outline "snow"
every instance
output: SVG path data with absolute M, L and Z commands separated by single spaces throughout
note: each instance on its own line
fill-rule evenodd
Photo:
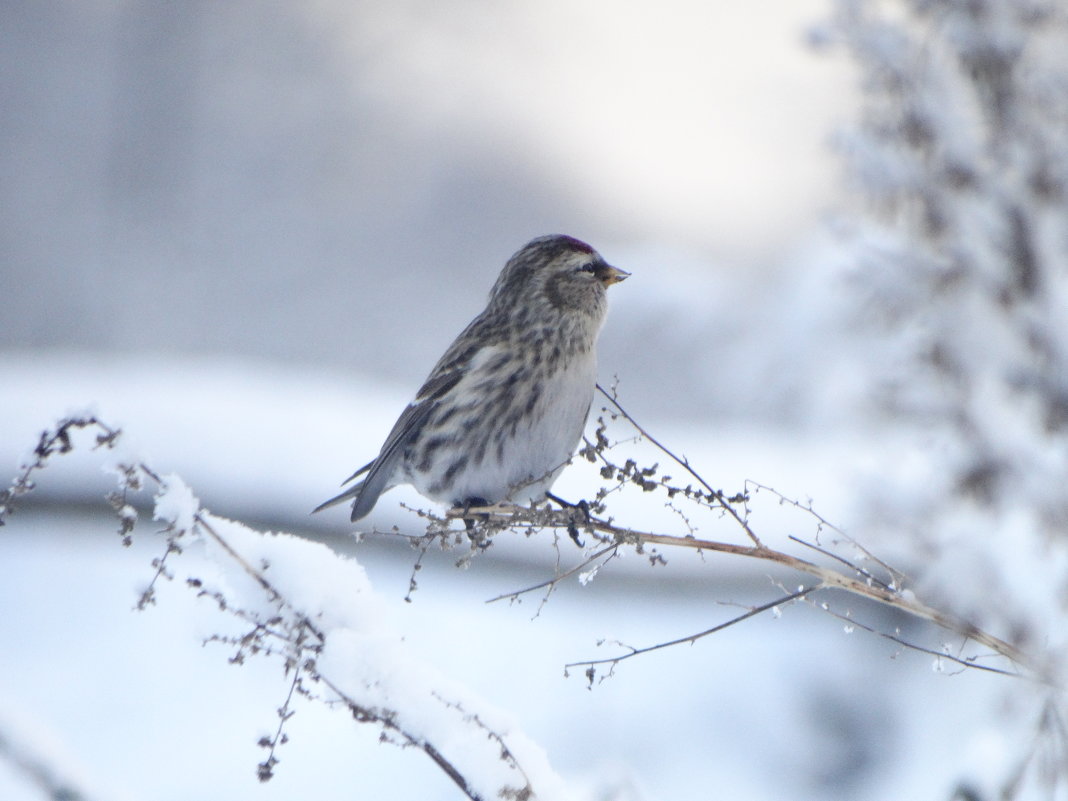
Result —
M 178 474 L 170 473 L 162 477 L 163 485 L 155 500 L 153 519 L 163 521 L 176 530 L 184 532 L 193 530 L 194 518 L 199 510 L 199 501 Z
M 65 414 L 96 415 L 123 430 L 115 449 L 74 432 L 74 452 L 49 457 L 35 491 L 5 501 L 0 532 L 0 798 L 21 800 L 73 784 L 87 798 L 453 797 L 458 793 L 419 746 L 431 742 L 484 796 L 514 795 L 529 780 L 543 798 L 1064 798 L 1068 468 L 1064 121 L 1068 112 L 1067 19 L 1057 0 L 1021 4 L 839 1 L 822 43 L 848 47 L 864 94 L 795 92 L 810 59 L 785 46 L 775 59 L 736 32 L 614 9 L 615 34 L 658 41 L 662 49 L 574 48 L 606 17 L 587 10 L 564 30 L 554 24 L 556 10 L 456 26 L 453 12 L 425 18 L 396 47 L 378 47 L 391 25 L 425 9 L 390 5 L 384 30 L 366 30 L 363 13 L 281 17 L 265 50 L 250 40 L 223 81 L 161 83 L 203 113 L 178 134 L 139 97 L 191 52 L 233 54 L 220 46 L 231 26 L 197 25 L 197 42 L 156 59 L 134 48 L 120 59 L 157 73 L 136 84 L 82 79 L 77 92 L 88 125 L 66 131 L 71 64 L 112 63 L 115 47 L 147 40 L 163 18 L 119 26 L 105 13 L 74 40 L 85 59 L 44 39 L 13 37 L 15 61 L 37 64 L 20 101 L 46 113 L 11 116 L 45 122 L 15 137 L 52 156 L 24 160 L 12 197 L 64 198 L 67 214 L 31 201 L 8 265 L 7 341 L 141 351 L 141 357 L 105 358 L 87 351 L 0 354 L 0 463 L 17 473 L 36 462 L 37 434 Z M 630 547 L 590 562 L 564 535 L 504 533 L 483 553 L 460 534 L 448 549 L 411 549 L 428 504 L 405 488 L 393 491 L 353 533 L 342 508 L 309 519 L 307 512 L 377 449 L 413 386 L 323 373 L 323 364 L 404 373 L 430 339 L 397 335 L 398 311 L 443 319 L 472 300 L 465 277 L 517 229 L 564 221 L 604 236 L 606 255 L 635 273 L 616 299 L 601 350 L 604 377 L 622 374 L 622 399 L 714 487 L 747 492 L 743 513 L 765 543 L 818 560 L 826 548 L 879 570 L 877 557 L 903 570 L 904 596 L 968 618 L 1032 653 L 1053 686 L 963 668 L 961 638 L 833 590 L 780 600 L 798 576 L 720 553 Z M 838 238 L 803 237 L 830 173 L 821 159 L 783 157 L 811 148 L 825 102 L 857 100 L 852 129 L 838 138 L 859 197 L 836 220 Z M 732 517 L 632 486 L 612 490 L 613 519 L 639 528 L 750 544 Z M 140 150 L 189 156 L 162 160 L 163 170 L 127 186 L 114 158 L 114 131 L 128 128 Z M 735 110 L 772 101 L 775 114 L 722 115 L 720 102 L 668 89 L 697 85 L 720 93 L 745 72 L 778 77 L 727 102 Z M 689 638 L 739 614 L 739 608 L 778 603 L 772 612 L 680 647 L 665 648 L 599 669 L 591 681 L 582 668 L 668 640 Z M 563 82 L 536 68 L 506 82 L 481 67 L 552 64 L 612 80 Z M 597 467 L 580 460 L 565 471 L 556 492 L 580 499 L 602 484 Z M 282 85 L 264 114 L 220 116 L 249 86 Z M 262 738 L 292 711 L 268 784 L 255 782 Z M 657 449 L 625 442 L 631 433 L 611 433 L 639 464 L 684 473 Z M 291 364 L 167 356 L 145 350 L 257 353 Z M 283 157 L 268 204 L 250 166 Z M 271 125 L 289 92 L 322 113 L 288 115 L 294 125 Z M 328 82 L 273 80 L 278 65 L 306 64 Z M 74 221 L 63 236 L 42 235 L 30 219 Z M 682 96 L 690 120 L 720 122 L 680 128 L 670 110 Z M 356 722 L 337 696 L 389 722 Z M 635 76 L 653 105 L 635 122 Z M 549 591 L 515 594 L 556 574 L 568 577 Z M 336 23 L 332 37 L 305 30 L 312 18 Z M 754 159 L 761 128 L 778 156 Z M 429 273 L 445 276 L 449 291 L 425 293 Z M 339 274 L 355 268 L 360 280 L 338 292 Z M 684 148 L 656 148 L 686 128 Z M 261 146 L 227 160 L 251 134 Z M 274 72 L 247 55 L 271 52 Z M 188 161 L 181 182 L 166 165 Z
M 498 797 L 504 787 L 523 788 L 529 781 L 545 801 L 567 798 L 562 780 L 553 773 L 544 754 L 518 728 L 515 722 L 459 683 L 449 679 L 430 664 L 414 656 L 400 632 L 390 626 L 387 605 L 373 591 L 363 568 L 353 559 L 338 555 L 324 545 L 286 534 L 256 532 L 243 525 L 199 511 L 194 497 L 168 479 L 166 488 L 156 497 L 156 518 L 171 518 L 159 507 L 180 507 L 179 518 L 190 521 L 199 514 L 198 530 L 207 555 L 220 571 L 220 587 L 210 580 L 197 582 L 204 592 L 223 599 L 244 618 L 262 622 L 273 630 L 295 626 L 307 619 L 324 638 L 323 650 L 315 656 L 315 673 L 331 690 L 322 694 L 329 701 L 335 692 L 364 710 L 375 710 L 392 724 L 383 731 L 391 737 L 397 729 L 418 744 L 430 743 L 464 775 L 484 798 Z M 524 772 L 520 772 L 499 756 L 504 745 L 515 755 Z M 265 595 L 260 580 L 268 582 L 273 592 Z M 252 566 L 256 579 L 246 571 Z
M 162 532 L 141 522 L 129 549 L 117 544 L 114 518 L 58 516 L 41 510 L 40 499 L 101 499 L 115 484 L 93 478 L 116 465 L 114 454 L 91 450 L 91 436 L 75 437 L 75 452 L 53 460 L 0 533 L 0 606 L 8 610 L 1 633 L 21 647 L 0 653 L 2 683 L 59 743 L 42 753 L 62 766 L 72 752 L 117 796 L 162 799 L 202 795 L 288 797 L 350 798 L 353 786 L 374 796 L 456 797 L 450 781 L 420 752 L 377 743 L 376 727 L 356 724 L 344 710 L 298 698 L 273 780 L 258 788 L 253 767 L 266 756 L 255 740 L 274 731 L 289 682 L 277 657 L 227 665 L 236 648 L 217 641 L 246 635 L 251 624 L 220 612 L 215 594 L 255 616 L 277 616 L 280 607 L 193 518 L 198 498 L 210 495 L 248 518 L 305 519 L 302 531 L 330 537 L 329 546 L 289 534 L 258 532 L 207 509 L 201 518 L 327 636 L 317 669 L 359 702 L 395 710 L 416 737 L 434 737 L 488 788 L 515 779 L 473 716 L 502 736 L 544 798 L 599 798 L 612 787 L 624 798 L 783 797 L 892 797 L 870 787 L 893 787 L 893 797 L 951 783 L 959 768 L 959 733 L 1009 725 L 986 712 L 1005 690 L 1005 680 L 952 670 L 937 675 L 918 669 L 928 658 L 843 629 L 808 605 L 789 605 L 689 646 L 667 649 L 622 663 L 612 677 L 589 688 L 580 668 L 563 678 L 563 664 L 619 653 L 617 642 L 638 647 L 701 631 L 738 611 L 722 602 L 767 602 L 777 591 L 765 571 L 706 555 L 668 553 L 668 564 L 651 567 L 646 559 L 614 559 L 588 584 L 575 575 L 548 599 L 486 605 L 485 600 L 544 579 L 557 558 L 577 559 L 568 540 L 557 549 L 541 538 L 503 537 L 458 573 L 456 551 L 427 553 L 412 604 L 403 602 L 416 553 L 386 537 L 338 538 L 337 522 L 305 511 L 352 466 L 351 446 L 337 447 L 354 409 L 368 431 L 388 430 L 399 393 L 374 394 L 364 383 L 298 377 L 244 365 L 132 360 L 100 366 L 71 356 L 0 357 L 0 370 L 15 379 L 1 398 L 0 458 L 12 463 L 23 439 L 49 423 L 40 410 L 94 396 L 105 419 L 110 399 L 142 453 L 127 450 L 121 459 L 141 459 L 166 476 L 154 514 L 197 531 L 167 563 L 175 580 L 156 582 L 156 603 L 143 613 L 131 612 L 165 549 Z M 795 440 L 744 430 L 714 437 L 644 421 L 668 444 L 685 443 L 687 455 L 715 485 L 741 489 L 742 476 L 757 476 L 785 492 L 806 490 L 821 511 L 845 510 L 840 479 L 859 443 Z M 792 533 L 815 539 L 819 523 L 765 490 L 752 494 L 753 513 L 771 542 Z M 421 523 L 398 508 L 404 494 L 396 490 L 376 510 L 379 529 L 391 520 L 409 534 Z M 566 471 L 558 489 L 577 497 L 589 489 L 581 461 Z M 636 502 L 618 509 L 639 523 L 678 518 Z M 734 524 L 715 518 L 698 521 L 703 536 L 739 536 Z M 0 792 L 5 799 L 33 798 L 17 775 Z M 279 449 L 277 459 L 241 458 L 264 447 L 267 438 Z M 855 750 L 857 765 L 837 756 L 842 748 Z M 791 766 L 785 774 L 760 768 L 768 763 Z M 184 409 L 183 426 L 170 412 Z

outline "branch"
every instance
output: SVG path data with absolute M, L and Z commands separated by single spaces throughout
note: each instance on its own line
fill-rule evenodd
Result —
M 413 697 L 428 696 L 427 700 L 403 702 L 397 709 L 375 707 L 346 691 L 337 677 L 322 674 L 317 659 L 327 651 L 327 636 L 311 619 L 327 610 L 334 620 L 330 637 L 343 637 L 338 659 L 347 658 L 345 646 L 360 645 L 367 635 L 378 641 L 382 634 L 369 635 L 356 625 L 350 628 L 334 619 L 343 613 L 320 606 L 322 596 L 314 590 L 301 593 L 306 610 L 264 574 L 269 562 L 245 555 L 258 552 L 263 535 L 238 523 L 216 517 L 202 507 L 176 478 L 164 477 L 141 462 L 119 466 L 122 504 L 113 503 L 123 525 L 124 542 L 128 542 L 136 515 L 126 515 L 125 490 L 140 489 L 146 480 L 157 484 L 156 509 L 159 516 L 165 496 L 170 498 L 165 516 L 177 515 L 167 523 L 165 554 L 152 561 L 156 571 L 151 583 L 174 575 L 164 567 L 168 557 L 182 554 L 185 537 L 199 536 L 216 546 L 212 554 L 222 565 L 233 564 L 253 581 L 251 588 L 210 589 L 199 579 L 190 577 L 186 583 L 191 589 L 216 601 L 220 609 L 254 625 L 251 632 L 240 637 L 217 635 L 205 640 L 236 644 L 239 652 L 230 660 L 239 664 L 247 654 L 282 655 L 286 671 L 295 671 L 284 702 L 278 710 L 279 722 L 274 734 L 259 741 L 269 754 L 256 770 L 261 781 L 270 780 L 277 762 L 276 748 L 288 740 L 284 728 L 295 711 L 292 706 L 296 694 L 311 697 L 304 684 L 305 679 L 321 683 L 348 707 L 358 722 L 377 724 L 403 744 L 418 747 L 456 784 L 470 801 L 490 801 L 492 797 L 531 799 L 535 793 L 519 761 L 501 734 L 488 727 L 479 717 L 437 695 L 435 673 L 419 665 L 413 674 L 424 678 L 412 688 Z M 0 524 L 14 509 L 14 500 L 32 491 L 34 475 L 46 466 L 51 456 L 72 451 L 72 431 L 97 428 L 96 447 L 113 447 L 120 433 L 89 414 L 63 419 L 54 428 L 41 434 L 38 445 L 11 487 L 0 495 Z M 471 759 L 471 743 L 480 743 L 490 739 L 489 754 L 507 763 L 510 779 L 486 779 L 494 785 L 492 796 L 475 788 L 480 774 L 469 777 L 446 753 Z M 421 727 L 426 701 L 441 703 L 459 716 L 446 742 L 436 743 L 413 732 Z M 311 550 L 324 547 L 289 536 L 284 555 L 319 556 Z M 151 602 L 152 584 L 139 603 L 139 607 Z M 260 613 L 264 597 L 276 612 Z M 374 682 L 366 686 L 369 699 L 376 699 Z M 365 592 L 356 601 L 366 601 Z M 252 593 L 242 600 L 241 593 Z
M 875 576 L 866 569 L 835 553 L 814 543 L 811 543 L 794 535 L 789 535 L 790 540 L 813 550 L 831 559 L 836 561 L 861 575 L 865 580 L 878 586 L 882 589 L 890 592 L 894 592 L 894 587 L 890 584 Z
M 851 626 L 855 626 L 879 637 L 895 643 L 912 650 L 956 663 L 964 667 L 1008 676 L 1019 677 L 1023 675 L 1018 672 L 981 664 L 977 661 L 978 657 L 959 657 L 942 650 L 937 650 L 908 641 L 896 634 L 891 634 L 881 631 L 850 616 L 834 611 L 824 604 L 821 610 Z
M 405 745 L 416 747 L 424 752 L 457 786 L 470 801 L 487 801 L 474 790 L 461 771 L 428 740 L 419 737 L 404 729 L 397 721 L 395 715 L 381 710 L 370 709 L 354 700 L 326 677 L 312 670 L 314 678 L 329 688 L 349 709 L 355 720 L 362 723 L 373 722 L 381 725 L 386 729 L 399 736 Z M 486 731 L 488 736 L 495 737 L 503 744 L 498 735 L 477 721 Z M 505 747 L 508 758 L 519 768 L 518 764 Z
M 586 524 L 587 530 L 607 536 L 613 543 L 609 549 L 630 545 L 639 547 L 650 544 L 729 554 L 769 562 L 812 576 L 820 583 L 805 590 L 805 594 L 824 589 L 837 589 L 890 607 L 927 621 L 972 640 L 1002 655 L 1026 669 L 1042 682 L 1051 683 L 1050 677 L 1043 675 L 1038 664 L 1020 649 L 965 620 L 925 605 L 906 592 L 867 577 L 862 569 L 843 559 L 838 559 L 852 571 L 861 575 L 861 579 L 766 546 L 750 546 L 718 541 L 640 531 L 617 526 L 607 520 L 591 516 Z M 449 510 L 445 516 L 452 518 L 475 515 L 485 515 L 489 522 L 503 527 L 509 525 L 551 527 L 565 530 L 572 519 L 570 514 L 549 509 L 527 509 L 496 505 L 462 510 Z M 528 589 L 537 589 L 565 578 L 570 572 Z M 529 590 L 521 590 L 501 597 L 512 597 Z
M 640 425 L 612 394 L 599 385 L 598 389 L 624 419 L 643 437 L 685 469 L 706 491 L 670 484 L 668 475 L 655 480 L 656 466 L 640 469 L 631 458 L 621 468 L 604 456 L 612 446 L 605 434 L 603 418 L 598 428 L 595 444 L 588 443 L 581 454 L 592 462 L 595 454 L 605 463 L 600 475 L 620 482 L 611 488 L 601 487 L 593 503 L 578 504 L 587 511 L 583 529 L 606 545 L 574 568 L 533 586 L 491 599 L 515 598 L 530 591 L 551 587 L 622 546 L 631 545 L 641 552 L 646 545 L 678 547 L 729 554 L 774 563 L 817 579 L 817 584 L 805 590 L 805 595 L 824 590 L 838 590 L 888 606 L 962 636 L 1009 659 L 1042 683 L 1055 684 L 1047 668 L 1012 644 L 955 615 L 923 604 L 904 588 L 905 576 L 877 558 L 806 504 L 788 498 L 773 489 L 747 479 L 746 486 L 773 493 L 781 501 L 815 518 L 820 530 L 828 528 L 860 550 L 866 557 L 886 571 L 890 581 L 875 576 L 870 570 L 823 547 L 793 535 L 788 539 L 839 563 L 839 568 L 822 565 L 765 545 L 750 526 L 748 511 L 743 517 L 732 504 L 749 500 L 748 490 L 734 498 L 726 498 L 723 492 L 712 488 L 688 460 L 675 454 Z M 752 544 L 745 545 L 693 537 L 689 519 L 683 516 L 691 535 L 679 536 L 618 526 L 612 519 L 593 515 L 589 511 L 605 512 L 604 498 L 629 484 L 635 484 L 645 492 L 663 490 L 668 494 L 670 508 L 679 511 L 669 500 L 679 495 L 702 507 L 726 511 L 742 529 Z M 478 515 L 484 536 L 505 529 L 533 531 L 545 528 L 564 529 L 576 538 L 574 509 L 560 511 L 535 506 L 528 509 L 507 504 L 445 512 L 445 519 Z M 692 640 L 687 638 L 641 650 L 637 653 Z M 895 640 L 911 648 L 911 643 Z M 972 661 L 961 663 L 979 667 Z
M 586 676 L 592 682 L 594 677 L 593 668 L 598 665 L 609 664 L 614 668 L 616 664 L 636 656 L 672 646 L 687 643 L 692 644 L 702 638 L 723 630 L 783 604 L 802 598 L 819 589 L 819 585 L 805 587 L 762 605 L 750 609 L 744 613 L 716 626 L 695 634 L 641 648 L 626 647 L 630 648 L 629 654 L 594 660 L 587 660 L 566 664 L 565 671 L 569 668 L 587 666 Z
M 33 475 L 44 468 L 52 456 L 65 454 L 73 450 L 71 431 L 94 427 L 99 428 L 94 448 L 112 448 L 121 434 L 121 429 L 113 428 L 100 421 L 95 415 L 87 413 L 63 418 L 54 428 L 45 430 L 39 435 L 38 442 L 31 453 L 31 458 L 26 459 L 20 466 L 21 470 L 9 487 L 0 492 L 0 526 L 5 525 L 7 517 L 16 510 L 15 499 L 32 492 L 35 487 Z
M 562 573 L 558 573 L 551 578 L 537 584 L 509 593 L 502 594 L 487 600 L 486 603 L 492 603 L 506 599 L 515 600 L 521 595 L 530 593 L 548 587 L 552 587 L 596 562 L 602 556 L 616 552 L 619 546 L 616 544 L 612 544 L 594 553 L 574 567 Z
M 683 468 L 706 489 L 709 494 L 717 500 L 719 507 L 731 515 L 752 541 L 756 547 L 761 547 L 762 543 L 750 527 L 748 523 L 725 499 L 722 491 L 713 489 L 703 477 L 694 469 L 686 458 L 678 456 L 645 430 L 621 405 L 614 395 L 606 391 L 601 385 L 597 383 L 596 387 L 605 398 L 609 400 L 618 411 L 642 436 Z

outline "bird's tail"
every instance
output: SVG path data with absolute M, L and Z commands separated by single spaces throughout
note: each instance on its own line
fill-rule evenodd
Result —
M 361 481 L 352 487 L 335 496 L 324 502 L 312 510 L 312 515 L 325 509 L 342 503 L 359 495 L 365 483 Z
M 361 481 L 348 489 L 324 502 L 312 510 L 312 514 L 341 503 L 351 498 L 358 497 L 364 487 L 365 481 Z M 343 481 L 341 485 L 344 486 L 372 468 L 376 461 L 372 460 Z

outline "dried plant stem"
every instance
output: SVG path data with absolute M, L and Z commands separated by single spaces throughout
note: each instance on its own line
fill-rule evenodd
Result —
M 325 676 L 315 671 L 313 663 L 308 666 L 311 670 L 313 679 L 330 689 L 348 708 L 357 722 L 374 722 L 397 737 L 402 744 L 420 749 L 449 777 L 469 801 L 488 801 L 485 797 L 476 791 L 460 769 L 455 766 L 430 740 L 407 731 L 398 721 L 395 714 L 387 710 L 370 709 L 357 702 Z M 508 788 L 516 798 L 534 798 L 533 790 L 518 761 L 504 743 L 501 736 L 477 719 L 477 724 L 483 728 L 489 738 L 496 739 L 501 746 L 501 757 L 522 776 L 526 784 L 523 789 Z
M 634 537 L 640 542 L 645 543 L 727 553 L 773 562 L 814 577 L 820 582 L 821 588 L 838 589 L 886 605 L 964 636 L 1004 656 L 1038 676 L 1038 667 L 1029 656 L 1008 642 L 980 629 L 970 622 L 928 606 L 915 599 L 902 594 L 791 555 L 765 547 L 748 547 L 713 541 L 657 534 L 632 532 L 628 531 L 624 537 Z
M 803 598 L 819 589 L 819 585 L 811 587 L 803 587 L 796 591 L 759 606 L 749 609 L 745 612 L 727 621 L 700 632 L 638 649 L 627 645 L 629 651 L 622 655 L 600 659 L 575 662 L 566 664 L 564 669 L 583 666 L 590 668 L 598 665 L 609 664 L 613 666 L 627 659 L 646 653 L 681 644 L 691 644 L 705 637 L 723 630 L 776 607 Z M 587 675 L 592 681 L 593 673 L 587 669 Z
M 805 590 L 806 596 L 823 589 L 837 589 L 899 610 L 919 619 L 926 620 L 974 641 L 1009 659 L 1041 681 L 1048 681 L 1035 661 L 1012 644 L 985 631 L 967 621 L 924 604 L 907 594 L 888 588 L 885 584 L 863 577 L 862 569 L 843 561 L 851 573 L 861 574 L 861 578 L 764 546 L 751 546 L 684 536 L 661 534 L 620 527 L 592 516 L 583 526 L 589 531 L 596 532 L 615 544 L 599 550 L 595 556 L 600 557 L 613 548 L 628 544 L 639 547 L 650 545 L 666 546 L 721 553 L 770 562 L 812 576 L 820 583 Z M 466 510 L 449 510 L 448 517 L 477 513 L 486 515 L 488 523 L 504 526 L 522 524 L 524 509 L 497 505 Z M 571 517 L 559 512 L 549 512 L 552 518 L 539 517 L 539 524 L 566 528 Z M 510 598 L 561 580 L 575 571 L 568 572 L 533 587 L 500 596 Z M 582 565 L 590 564 L 588 558 Z
M 753 542 L 756 547 L 762 547 L 762 543 L 750 526 L 748 522 L 724 497 L 722 492 L 714 489 L 692 466 L 686 457 L 677 455 L 653 436 L 628 413 L 613 394 L 597 383 L 596 388 L 637 431 L 645 439 L 686 470 L 716 500 L 717 506 L 733 518 Z

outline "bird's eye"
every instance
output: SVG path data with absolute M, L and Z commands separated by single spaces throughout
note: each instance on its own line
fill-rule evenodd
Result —
M 578 271 L 583 272 L 587 272 L 593 274 L 597 270 L 597 265 L 591 262 L 581 265 L 578 269 Z

